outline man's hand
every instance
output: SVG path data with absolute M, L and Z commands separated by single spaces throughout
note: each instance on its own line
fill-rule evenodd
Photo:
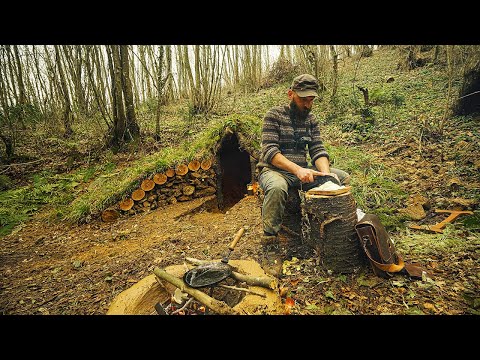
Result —
M 331 175 L 328 173 L 322 172 L 311 169 L 303 168 L 299 168 L 295 174 L 300 180 L 303 183 L 309 183 L 314 181 L 314 176 L 322 176 Z
M 337 174 L 333 173 L 328 173 L 330 174 L 326 174 L 334 178 L 339 182 L 337 183 L 341 185 L 341 183 L 339 179 Z

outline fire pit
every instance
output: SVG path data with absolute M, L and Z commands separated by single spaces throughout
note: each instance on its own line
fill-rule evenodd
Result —
M 157 314 L 168 315 L 205 315 L 209 314 L 216 315 L 213 311 L 193 297 L 186 293 L 186 289 L 181 289 L 168 281 L 160 280 L 155 274 L 151 274 L 121 293 L 115 298 L 107 311 L 107 315 L 153 315 Z M 230 277 L 215 286 L 202 289 L 192 289 L 196 291 L 202 291 L 210 297 L 224 303 L 237 314 L 285 314 L 284 307 L 277 289 L 268 289 L 264 287 L 248 285 Z M 253 277 L 263 277 L 267 276 L 258 263 L 252 260 L 230 260 L 229 263 L 240 273 Z M 189 269 L 184 265 L 172 265 L 163 270 L 181 281 L 182 276 Z

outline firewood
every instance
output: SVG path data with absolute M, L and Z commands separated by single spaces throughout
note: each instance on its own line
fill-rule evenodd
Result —
M 191 198 L 192 197 L 183 195 L 181 196 L 180 196 L 176 199 L 180 202 L 187 201 L 191 200 Z
M 206 159 L 201 162 L 201 167 L 203 170 L 207 170 L 211 168 L 212 164 L 212 161 L 210 159 Z
M 201 291 L 190 287 L 181 279 L 174 276 L 168 273 L 163 269 L 155 267 L 153 271 L 154 273 L 160 280 L 164 280 L 172 284 L 178 288 L 182 291 L 192 296 L 197 300 L 212 310 L 216 313 L 220 315 L 239 315 L 239 313 L 235 310 L 222 301 L 213 298 Z
M 192 161 L 188 164 L 188 168 L 192 171 L 197 171 L 200 167 L 201 165 L 199 161 L 198 160 L 194 160 Z
M 176 174 L 183 176 L 183 175 L 187 174 L 189 169 L 187 165 L 183 164 L 179 164 L 176 168 L 175 170 Z
M 190 185 L 185 185 L 182 190 L 183 194 L 189 196 L 187 195 L 192 195 L 194 193 L 195 189 L 195 187 Z
M 102 212 L 101 217 L 104 222 L 112 222 L 118 219 L 120 215 L 117 210 L 111 209 L 107 209 Z
M 167 176 L 163 173 L 158 173 L 156 174 L 155 174 L 153 179 L 155 183 L 159 185 L 163 185 L 167 180 Z
M 215 193 L 216 193 L 216 189 L 213 187 L 208 187 L 202 190 L 197 192 L 196 195 L 199 197 L 204 196 L 211 195 Z
M 171 178 L 175 176 L 175 170 L 172 168 L 168 168 L 170 169 L 167 169 L 165 173 L 168 178 Z
M 263 287 L 269 289 L 274 290 L 278 288 L 278 283 L 277 279 L 269 275 L 263 276 L 254 276 L 243 274 L 232 270 L 232 277 L 238 281 L 247 283 L 248 285 L 257 286 Z M 185 260 L 190 263 L 196 265 L 200 265 L 213 262 L 208 260 L 203 260 L 190 257 L 185 257 Z
M 149 191 L 153 189 L 155 186 L 155 182 L 153 180 L 149 179 L 146 179 L 142 181 L 141 185 L 141 189 L 145 191 Z
M 142 189 L 137 189 L 132 193 L 131 198 L 136 201 L 138 201 L 142 200 L 145 196 L 145 191 Z
M 182 195 L 182 190 L 179 188 L 174 188 L 172 192 L 172 196 L 177 197 Z
M 130 210 L 133 206 L 134 204 L 134 200 L 133 202 L 132 198 L 127 198 L 121 202 L 119 206 L 121 210 L 126 211 Z

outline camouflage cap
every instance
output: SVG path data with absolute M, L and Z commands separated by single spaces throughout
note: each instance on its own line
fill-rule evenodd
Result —
M 303 74 L 294 78 L 292 84 L 290 88 L 297 93 L 298 96 L 303 97 L 314 96 L 318 96 L 318 93 L 317 93 L 319 86 L 318 80 L 313 76 L 309 74 Z

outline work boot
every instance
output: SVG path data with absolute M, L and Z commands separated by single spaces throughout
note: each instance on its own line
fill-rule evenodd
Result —
M 280 278 L 282 277 L 283 263 L 283 258 L 278 240 L 277 236 L 271 236 L 265 235 L 262 239 L 262 253 L 261 266 L 266 273 L 275 277 Z
M 261 241 L 262 246 L 265 246 L 274 244 L 278 244 L 278 235 L 274 235 L 270 234 L 264 232 Z

